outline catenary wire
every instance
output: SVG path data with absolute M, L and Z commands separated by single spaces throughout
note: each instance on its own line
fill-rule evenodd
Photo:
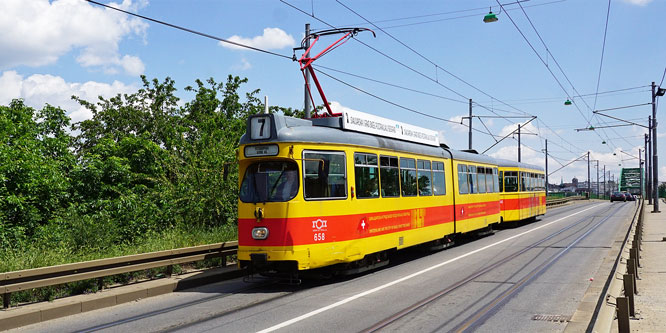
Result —
M 355 39 L 358 42 L 376 52 L 399 64 L 404 67 L 437 84 L 450 90 L 450 89 L 437 81 L 426 75 L 397 60 L 369 45 L 359 40 Z M 306 15 L 311 17 L 319 22 L 332 28 L 336 28 L 335 27 L 322 19 L 303 10 L 289 3 L 284 0 L 279 0 L 284 4 Z M 547 128 L 551 130 L 558 138 L 564 142 L 580 151 L 586 151 L 580 148 L 569 142 L 560 135 L 554 131 L 545 123 L 541 121 L 542 125 Z M 524 115 L 528 115 L 527 113 L 508 104 L 500 100 L 496 100 L 499 102 L 517 111 Z M 460 96 L 464 98 L 461 94 L 457 94 Z M 491 95 L 490 97 L 494 99 Z
M 611 4 L 611 0 L 608 0 L 608 5 L 607 9 L 605 25 L 603 41 L 602 46 L 600 62 L 598 76 L 597 80 L 596 91 L 598 92 L 599 88 L 602 70 L 605 48 L 609 18 Z M 595 97 L 594 105 L 593 109 L 596 109 L 597 99 L 596 94 Z
M 134 13 L 118 8 L 111 6 L 92 0 L 85 0 L 85 1 L 110 9 L 153 22 L 174 28 L 180 30 L 201 36 L 212 39 L 222 42 L 257 51 L 292 60 L 291 56 L 284 55 L 243 44 L 235 42 L 225 39 L 201 32 L 180 26 L 145 16 Z

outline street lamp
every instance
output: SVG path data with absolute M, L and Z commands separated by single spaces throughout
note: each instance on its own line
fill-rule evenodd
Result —
M 498 21 L 497 15 L 492 12 L 492 7 L 490 7 L 490 10 L 488 14 L 484 16 L 483 20 L 485 23 L 489 23 Z

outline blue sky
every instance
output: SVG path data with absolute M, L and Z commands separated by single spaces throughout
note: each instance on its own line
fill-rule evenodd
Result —
M 608 0 L 533 0 L 521 2 L 525 13 L 517 4 L 505 5 L 502 13 L 496 0 L 445 1 L 365 1 L 335 0 L 233 1 L 118 0 L 102 2 L 136 13 L 226 39 L 230 39 L 290 57 L 302 39 L 306 22 L 315 30 L 354 26 L 371 28 L 378 34 L 363 33 L 315 62 L 320 69 L 349 84 L 407 108 L 434 116 L 426 117 L 382 101 L 320 74 L 325 93 L 337 108 L 349 108 L 440 131 L 441 139 L 454 148 L 467 149 L 467 128 L 435 118 L 457 121 L 468 113 L 467 98 L 474 100 L 474 119 L 473 128 L 502 137 L 528 119 L 512 118 L 487 118 L 483 116 L 537 116 L 525 130 L 539 135 L 523 135 L 522 161 L 543 166 L 545 138 L 549 143 L 551 171 L 587 152 L 617 176 L 621 167 L 635 167 L 639 162 L 621 151 L 635 156 L 642 145 L 644 129 L 636 126 L 580 131 L 574 129 L 619 125 L 612 119 L 593 115 L 591 110 L 650 103 L 650 82 L 660 83 L 666 62 L 663 14 L 666 10 L 665 0 L 611 0 L 602 70 L 598 81 Z M 137 90 L 141 74 L 161 80 L 168 76 L 176 81 L 179 96 L 185 101 L 192 97 L 182 90 L 197 79 L 214 78 L 221 82 L 230 74 L 249 78 L 246 90 L 261 89 L 261 95 L 268 95 L 270 105 L 303 108 L 303 79 L 297 63 L 277 56 L 222 45 L 216 41 L 99 7 L 82 0 L 3 0 L 0 4 L 0 104 L 6 104 L 13 98 L 22 98 L 29 104 L 39 108 L 48 103 L 66 108 L 75 122 L 91 116 L 68 98 L 74 94 L 89 100 Z M 551 176 L 552 184 L 573 179 L 587 180 L 587 163 L 576 162 Z M 646 124 L 652 106 L 644 106 L 608 111 L 609 115 Z M 516 160 L 518 142 L 510 137 L 487 152 L 491 155 Z M 474 148 L 483 152 L 496 141 L 488 134 L 474 132 Z M 421 93 L 400 89 L 335 71 L 342 71 L 415 90 Z M 659 155 L 666 161 L 666 145 L 662 143 L 666 127 L 662 124 L 659 131 Z M 500 21 L 485 24 L 482 19 L 491 6 Z M 314 48 L 315 53 L 333 42 L 335 37 L 323 37 Z M 666 181 L 666 162 L 660 163 L 660 180 Z M 566 98 L 573 98 L 574 105 L 564 106 Z M 518 29 L 523 33 L 537 52 L 533 51 Z M 591 169 L 594 182 L 597 170 Z

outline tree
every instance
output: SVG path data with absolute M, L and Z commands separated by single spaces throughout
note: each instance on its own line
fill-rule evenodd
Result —
M 13 100 L 9 106 L 0 106 L 0 180 L 0 232 L 0 245 L 5 247 L 11 244 L 18 245 L 36 231 L 38 227 L 47 223 L 61 212 L 69 204 L 70 186 L 68 175 L 75 163 L 75 158 L 69 149 L 72 139 L 67 133 L 69 118 L 62 109 L 47 105 L 38 112 L 24 104 L 22 100 Z

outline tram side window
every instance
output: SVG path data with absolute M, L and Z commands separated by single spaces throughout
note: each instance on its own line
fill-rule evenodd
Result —
M 508 171 L 504 172 L 504 192 L 518 192 L 518 172 L 514 171 Z
M 497 168 L 493 168 L 493 188 L 495 188 L 495 193 L 501 192 L 499 178 L 497 174 Z
M 484 167 L 477 167 L 477 187 L 478 193 L 486 193 L 486 182 L 485 178 L 486 168 Z
M 486 189 L 488 193 L 494 193 L 495 191 L 494 187 L 493 174 L 493 169 L 491 168 L 486 168 L 486 173 L 485 177 L 486 183 Z
M 468 181 L 467 172 L 467 165 L 462 164 L 458 164 L 458 175 L 459 193 L 462 194 L 467 194 L 469 193 L 468 184 L 467 179 Z
M 354 153 L 355 169 L 355 183 L 358 198 L 379 198 L 379 173 L 377 155 L 361 153 Z
M 401 187 L 402 192 L 402 196 L 417 196 L 417 188 L 416 167 L 415 160 L 407 158 L 400 158 Z
M 535 191 L 537 187 L 535 174 L 534 173 L 530 173 L 530 186 L 529 191 Z
M 478 190 L 476 182 L 476 172 L 477 174 L 476 166 L 468 166 L 468 179 L 469 193 L 473 194 L 474 193 L 478 193 Z
M 504 173 L 503 171 L 499 171 L 499 176 L 498 180 L 499 184 L 499 192 L 504 192 Z M 497 173 L 497 171 L 495 168 L 495 173 Z
M 307 151 L 303 153 L 304 161 L 303 160 L 304 171 L 304 195 L 306 199 L 337 199 L 346 198 L 346 177 L 345 156 L 343 152 L 317 152 Z
M 431 162 L 424 160 L 417 160 L 417 170 L 418 186 L 418 190 L 419 196 L 432 196 L 432 179 Z
M 400 178 L 398 158 L 393 156 L 380 156 L 380 165 L 381 197 L 399 197 L 399 186 Z
M 540 189 L 540 191 L 544 191 L 545 189 L 545 182 L 544 175 L 539 175 L 540 185 L 539 191 Z
M 432 162 L 433 176 L 433 189 L 434 195 L 445 195 L 446 193 L 445 179 L 444 166 L 444 162 Z
M 526 191 L 527 187 L 527 176 L 525 172 L 520 172 L 521 179 L 520 182 L 520 191 Z

